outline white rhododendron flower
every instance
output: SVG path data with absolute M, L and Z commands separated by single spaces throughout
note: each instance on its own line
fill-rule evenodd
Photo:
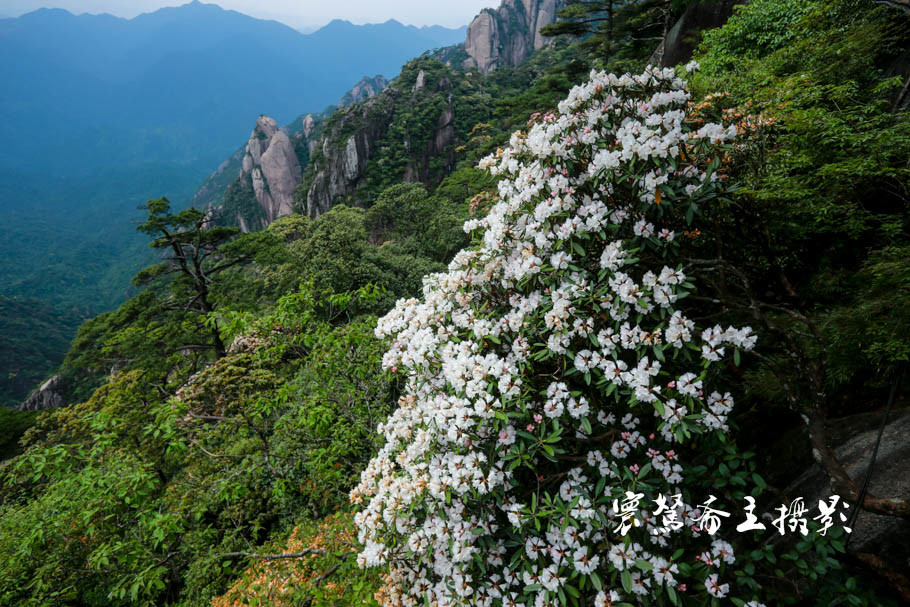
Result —
M 688 233 L 697 206 L 707 206 L 725 187 L 712 162 L 736 131 L 723 125 L 687 123 L 688 91 L 672 69 L 649 69 L 639 76 L 596 73 L 528 131 L 514 134 L 508 147 L 480 164 L 499 177 L 499 201 L 486 217 L 465 223 L 476 244 L 456 255 L 447 272 L 425 277 L 422 300 L 402 300 L 378 323 L 377 336 L 390 341 L 383 365 L 407 377 L 399 408 L 379 427 L 386 441 L 350 496 L 362 508 L 356 516 L 363 566 L 386 565 L 390 571 L 380 597 L 385 606 L 560 605 L 570 596 L 580 597 L 580 604 L 604 606 L 619 602 L 646 603 L 682 584 L 703 587 L 716 598 L 729 593 L 724 566 L 735 561 L 732 546 L 720 537 L 693 530 L 705 495 L 690 495 L 684 485 L 695 439 L 702 448 L 718 448 L 734 398 L 714 381 L 713 363 L 756 344 L 750 329 L 697 327 L 678 304 L 695 288 L 679 259 L 679 234 Z M 716 565 L 692 568 L 698 554 Z M 657 498 L 667 508 L 655 514 Z

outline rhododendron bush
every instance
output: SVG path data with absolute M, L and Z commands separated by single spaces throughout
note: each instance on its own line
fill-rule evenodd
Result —
M 696 454 L 724 451 L 733 396 L 715 380 L 718 363 L 755 344 L 750 328 L 698 327 L 680 308 L 680 301 L 695 289 L 680 260 L 679 241 L 693 234 L 699 209 L 724 193 L 726 185 L 717 170 L 736 128 L 687 121 L 688 91 L 672 69 L 650 69 L 638 76 L 596 73 L 526 133 L 514 133 L 509 147 L 481 164 L 500 177 L 499 200 L 487 217 L 466 223 L 477 245 L 458 253 L 447 272 L 425 278 L 423 301 L 403 300 L 378 324 L 377 336 L 391 338 L 383 365 L 408 377 L 400 406 L 381 427 L 387 442 L 365 471 L 351 498 L 363 508 L 357 515 L 362 565 L 389 565 L 388 582 L 378 597 L 386 605 L 533 605 L 680 602 L 679 593 L 700 594 L 707 600 L 728 595 L 732 578 L 725 568 L 736 559 L 729 543 L 702 525 L 707 488 L 686 483 Z

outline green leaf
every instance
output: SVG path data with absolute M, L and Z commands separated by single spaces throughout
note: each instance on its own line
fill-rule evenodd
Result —
M 586 434 L 591 434 L 592 432 L 592 427 L 587 417 L 582 417 L 580 420 L 582 428 Z
M 624 569 L 621 575 L 621 580 L 624 590 L 628 593 L 632 592 L 633 583 L 630 571 L 628 569 Z

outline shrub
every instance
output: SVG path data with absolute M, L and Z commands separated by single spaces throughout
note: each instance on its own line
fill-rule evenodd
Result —
M 723 195 L 727 188 L 718 172 L 725 142 L 735 136 L 735 129 L 711 123 L 696 128 L 686 120 L 689 94 L 673 70 L 648 70 L 640 76 L 595 74 L 527 133 L 514 133 L 509 148 L 480 163 L 501 177 L 499 202 L 485 219 L 468 221 L 464 229 L 479 234 L 477 247 L 459 252 L 448 271 L 425 279 L 423 302 L 403 299 L 378 325 L 377 336 L 392 338 L 383 365 L 406 376 L 406 389 L 398 408 L 381 428 L 387 442 L 363 474 L 351 500 L 366 505 L 357 515 L 362 565 L 388 564 L 390 572 L 379 598 L 384 605 L 606 605 L 621 600 L 647 603 L 654 599 L 676 603 L 682 585 L 707 591 L 707 600 L 727 595 L 731 578 L 725 568 L 734 561 L 732 546 L 712 533 L 704 503 L 715 480 L 697 461 L 706 456 L 728 474 L 726 462 L 738 457 L 727 436 L 733 397 L 716 385 L 718 362 L 754 345 L 750 329 L 710 327 L 701 332 L 681 308 L 681 301 L 695 289 L 679 263 L 679 240 L 690 234 L 700 208 Z M 664 512 L 646 513 L 646 504 L 665 504 Z

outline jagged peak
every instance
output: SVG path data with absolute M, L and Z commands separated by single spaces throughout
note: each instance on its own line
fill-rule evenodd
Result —
M 271 138 L 279 129 L 276 121 L 272 118 L 261 113 L 257 119 L 255 127 L 250 137 L 256 137 L 260 134 L 266 138 Z

